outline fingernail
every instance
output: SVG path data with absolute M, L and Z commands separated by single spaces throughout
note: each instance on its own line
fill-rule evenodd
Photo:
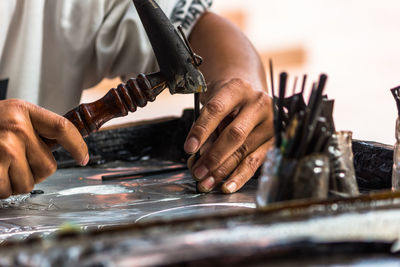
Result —
M 88 164 L 89 160 L 89 154 L 87 154 L 84 160 L 81 162 L 81 166 L 86 166 Z
M 227 184 L 226 187 L 226 189 L 230 192 L 228 193 L 232 193 L 236 191 L 237 185 L 235 182 L 231 182 Z
M 207 174 L 208 173 L 208 169 L 203 165 L 202 165 L 198 167 L 194 170 L 193 174 L 195 177 L 195 178 L 199 179 L 203 179 Z
M 202 191 L 210 192 L 213 187 L 215 183 L 215 181 L 214 177 L 210 176 L 200 183 L 201 187 L 205 190 Z
M 197 150 L 199 143 L 199 142 L 196 137 L 191 137 L 185 142 L 184 146 L 184 150 L 188 153 L 193 153 Z

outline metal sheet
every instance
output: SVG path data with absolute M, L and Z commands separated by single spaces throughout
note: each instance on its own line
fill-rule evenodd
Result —
M 46 235 L 57 230 L 67 224 L 87 229 L 100 228 L 105 226 L 126 224 L 136 222 L 146 222 L 161 219 L 199 216 L 207 214 L 213 214 L 240 209 L 255 208 L 254 200 L 256 185 L 256 181 L 252 181 L 242 190 L 238 193 L 230 195 L 222 194 L 217 190 L 209 194 L 202 194 L 196 193 L 194 181 L 188 171 L 181 171 L 145 177 L 133 177 L 111 181 L 101 181 L 101 175 L 123 172 L 149 170 L 181 164 L 166 162 L 147 160 L 134 163 L 120 162 L 115 162 L 99 167 L 61 169 L 42 183 L 34 188 L 43 190 L 44 194 L 24 195 L 14 196 L 0 202 L 0 241 L 11 237 L 20 239 L 35 234 Z
M 399 260 L 396 254 L 400 247 L 397 241 L 400 235 L 398 223 L 400 219 L 399 198 L 386 198 L 373 201 L 363 200 L 313 204 L 304 206 L 296 205 L 285 208 L 262 211 L 252 211 L 231 215 L 204 217 L 199 220 L 175 220 L 170 223 L 157 223 L 140 226 L 135 225 L 115 228 L 91 234 L 78 234 L 64 238 L 56 238 L 45 240 L 38 240 L 34 243 L 27 242 L 8 246 L 0 250 L 0 264 L 10 266 L 14 264 L 33 266 L 71 265 L 92 266 L 149 266 L 186 264 L 196 266 L 208 264 L 217 265 L 229 265 L 233 263 L 249 266 L 249 263 L 262 259 L 274 266 L 282 266 L 276 263 L 286 262 L 287 266 L 312 265 L 347 266 L 347 264 L 371 264 L 375 266 L 385 263 L 392 264 Z M 384 254 L 391 258 L 383 258 Z

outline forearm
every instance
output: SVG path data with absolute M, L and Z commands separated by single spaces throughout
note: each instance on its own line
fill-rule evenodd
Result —
M 203 57 L 204 61 L 201 68 L 208 85 L 208 91 L 204 94 L 200 94 L 204 105 L 200 114 L 189 133 L 184 148 L 187 153 L 195 153 L 199 151 L 201 156 L 193 163 L 188 163 L 195 179 L 199 181 L 198 189 L 203 192 L 208 192 L 222 182 L 222 191 L 228 193 L 236 192 L 245 182 L 253 176 L 256 170 L 260 166 L 271 143 L 272 133 L 271 99 L 265 91 L 266 85 L 264 68 L 258 55 L 254 48 L 245 36 L 235 26 L 213 13 L 205 13 L 192 31 L 190 39 L 194 51 Z
M 190 36 L 190 41 L 193 48 L 196 53 L 203 57 L 204 61 L 200 68 L 211 88 L 214 83 L 221 82 L 221 76 L 226 79 L 235 78 L 241 78 L 252 84 L 255 89 L 265 90 L 266 86 L 265 70 L 258 54 L 253 46 L 242 32 L 236 26 L 219 16 L 210 12 L 206 12 L 196 25 Z

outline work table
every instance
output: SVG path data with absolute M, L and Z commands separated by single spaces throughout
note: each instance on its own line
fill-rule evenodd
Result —
M 13 197 L 0 201 L 0 265 L 94 265 L 100 263 L 104 265 L 174 265 L 185 264 L 198 265 L 207 264 L 222 265 L 243 264 L 256 266 L 260 263 L 274 265 L 281 264 L 292 265 L 369 263 L 374 264 L 397 262 L 400 210 L 400 193 L 390 193 L 391 147 L 369 142 L 354 141 L 353 146 L 357 181 L 363 194 L 359 197 L 318 201 L 301 200 L 273 204 L 264 209 L 256 209 L 255 196 L 257 185 L 257 175 L 238 192 L 230 195 L 223 194 L 217 189 L 208 194 L 196 193 L 195 183 L 185 165 L 186 155 L 182 149 L 186 134 L 191 125 L 192 111 L 186 111 L 181 118 L 175 118 L 96 133 L 86 139 L 92 159 L 88 167 L 77 167 L 63 150 L 54 153 L 60 168 L 54 175 L 35 187 L 36 193 Z M 127 177 L 113 178 L 109 176 L 130 173 Z

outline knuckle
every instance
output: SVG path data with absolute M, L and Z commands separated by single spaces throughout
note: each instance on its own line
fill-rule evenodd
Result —
M 235 160 L 236 165 L 240 163 L 242 160 L 243 159 L 241 153 L 237 151 L 235 151 L 232 155 L 234 162 Z
M 29 128 L 26 123 L 25 119 L 20 116 L 16 115 L 16 116 L 8 121 L 8 128 L 12 133 L 21 138 L 23 139 L 21 140 L 26 140 L 30 138 L 31 136 L 31 132 Z
M 244 140 L 246 136 L 246 132 L 243 126 L 239 125 L 235 125 L 231 127 L 230 127 L 228 131 L 228 133 L 229 137 L 233 140 L 242 141 Z
M 243 160 L 243 158 L 247 155 L 249 151 L 249 147 L 247 143 L 243 143 L 241 147 L 234 152 L 234 155 L 238 162 L 238 163 Z
M 250 87 L 250 84 L 244 80 L 240 78 L 235 78 L 231 79 L 229 83 L 229 87 L 242 88 L 246 88 Z
M 195 124 L 192 129 L 192 133 L 198 137 L 205 135 L 207 131 L 207 127 L 204 125 L 200 123 L 195 123 Z
M 215 178 L 219 179 L 223 179 L 227 177 L 230 173 L 230 172 L 226 166 L 222 166 L 218 168 L 213 174 Z
M 10 161 L 13 161 L 18 159 L 19 155 L 18 151 L 15 146 L 13 142 L 14 141 L 9 142 L 5 141 L 1 142 L 0 143 L 0 153 L 2 154 L 1 157 L 2 159 L 6 159 Z
M 0 129 L 2 133 L 9 132 L 11 132 L 15 134 L 21 134 L 26 135 L 29 133 L 28 120 L 27 115 L 23 112 L 18 111 L 20 110 L 12 110 L 12 115 L 10 116 L 9 114 L 2 118 L 1 122 Z
M 9 100 L 5 100 L 7 105 L 8 105 L 15 108 L 21 109 L 25 109 L 27 105 L 28 104 L 24 101 L 20 99 L 7 99 Z
M 210 114 L 218 114 L 223 113 L 224 109 L 224 102 L 217 98 L 215 98 L 211 100 L 206 104 L 206 108 Z
M 70 122 L 65 117 L 59 116 L 55 122 L 55 123 L 54 127 L 57 132 L 57 133 L 61 134 L 65 134 L 69 128 L 70 126 Z
M 208 159 L 207 161 L 209 166 L 218 166 L 222 165 L 223 161 L 222 162 L 222 157 L 219 155 L 215 153 L 211 153 L 208 155 Z
M 245 162 L 248 167 L 251 171 L 253 173 L 255 173 L 259 166 L 260 166 L 261 162 L 261 161 L 260 157 L 253 155 L 251 155 L 246 158 L 246 162 Z
M 15 144 L 17 138 L 23 141 L 30 139 L 34 134 L 30 121 L 29 115 L 26 111 L 26 102 L 18 99 L 10 99 L 8 100 L 2 100 L 6 102 L 4 106 L 6 109 L 5 113 L 1 111 L 3 114 L 0 121 L 0 127 L 1 141 L 5 144 L 12 146 Z
M 270 97 L 264 92 L 260 92 L 262 91 L 256 93 L 257 104 L 258 108 L 264 108 L 270 105 L 271 101 Z
M 11 162 L 16 161 L 17 161 L 19 157 L 19 152 L 18 154 L 15 150 L 9 149 L 8 149 L 5 154 L 6 154 L 7 157 Z

